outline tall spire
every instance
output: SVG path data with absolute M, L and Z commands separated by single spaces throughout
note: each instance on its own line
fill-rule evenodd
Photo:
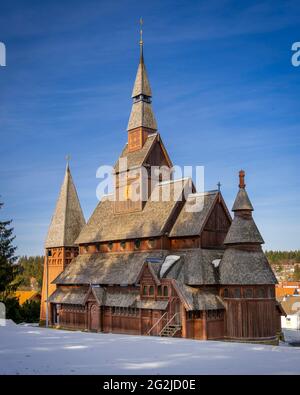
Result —
M 74 242 L 85 224 L 85 221 L 76 190 L 70 171 L 69 162 L 70 157 L 68 155 L 64 179 L 60 191 L 53 216 L 49 227 L 45 245 L 46 248 L 59 247 L 70 247 L 74 245 Z
M 143 34 L 142 27 L 143 21 L 141 17 L 140 22 L 141 26 L 140 31 L 140 39 L 139 43 L 140 47 L 140 57 L 139 64 L 134 84 L 132 93 L 133 103 L 131 112 L 127 128 L 128 131 L 141 127 L 149 129 L 153 131 L 157 131 L 157 126 L 155 118 L 152 110 L 151 101 L 152 93 L 146 70 L 144 59 L 143 48 Z

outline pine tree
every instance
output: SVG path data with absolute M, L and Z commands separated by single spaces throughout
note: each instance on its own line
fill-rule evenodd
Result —
M 12 222 L 11 220 L 8 221 L 0 221 L 0 299 L 4 300 L 16 290 L 18 286 L 17 282 L 15 280 L 18 273 L 18 267 L 15 263 L 17 259 L 15 255 L 16 247 L 12 245 L 15 238 L 13 235 L 13 228 L 10 226 Z M 4 203 L 0 203 L 0 210 L 2 207 Z

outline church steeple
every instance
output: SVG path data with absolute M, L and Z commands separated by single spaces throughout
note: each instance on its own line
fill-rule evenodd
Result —
M 49 228 L 45 244 L 45 248 L 62 247 L 69 247 L 74 246 L 74 242 L 85 224 L 85 221 L 76 190 L 72 177 L 68 161 L 67 162 L 64 179 L 60 191 L 53 216 Z
M 128 134 L 128 139 L 129 151 L 137 150 L 142 148 L 148 135 L 157 131 L 157 124 L 153 113 L 151 104 L 152 92 L 146 70 L 144 59 L 143 46 L 142 30 L 141 28 L 140 47 L 140 59 L 132 93 L 133 104 L 127 128 Z M 142 19 L 141 24 L 142 26 Z

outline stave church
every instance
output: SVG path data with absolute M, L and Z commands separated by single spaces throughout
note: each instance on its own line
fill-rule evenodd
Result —
M 191 179 L 174 179 L 172 175 L 172 162 L 160 135 L 152 108 L 152 94 L 144 60 L 143 43 L 141 38 L 139 63 L 132 93 L 132 106 L 127 129 L 127 141 L 114 167 L 114 194 L 103 196 L 86 224 L 68 163 L 45 243 L 45 258 L 40 319 L 41 325 L 48 323 L 54 328 L 151 336 L 179 337 L 204 340 L 217 340 L 262 342 L 275 344 L 281 330 L 280 317 L 283 312 L 275 297 L 276 279 L 262 249 L 263 239 L 253 219 L 253 207 L 246 190 L 244 170 L 239 172 L 237 195 L 232 209 L 233 219 L 222 196 L 220 189 L 198 193 Z M 152 167 L 165 169 L 157 175 L 150 171 Z M 140 198 L 132 199 L 133 191 L 138 191 Z M 170 195 L 169 199 L 162 198 L 166 192 Z M 125 169 L 119 165 L 125 161 L 127 165 Z M 193 209 L 198 204 L 199 210 Z

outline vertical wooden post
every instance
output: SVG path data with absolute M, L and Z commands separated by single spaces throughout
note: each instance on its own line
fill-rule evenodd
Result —
M 186 311 L 182 303 L 181 304 L 181 313 L 182 329 L 182 336 L 183 338 L 187 338 L 187 324 L 186 315 Z

